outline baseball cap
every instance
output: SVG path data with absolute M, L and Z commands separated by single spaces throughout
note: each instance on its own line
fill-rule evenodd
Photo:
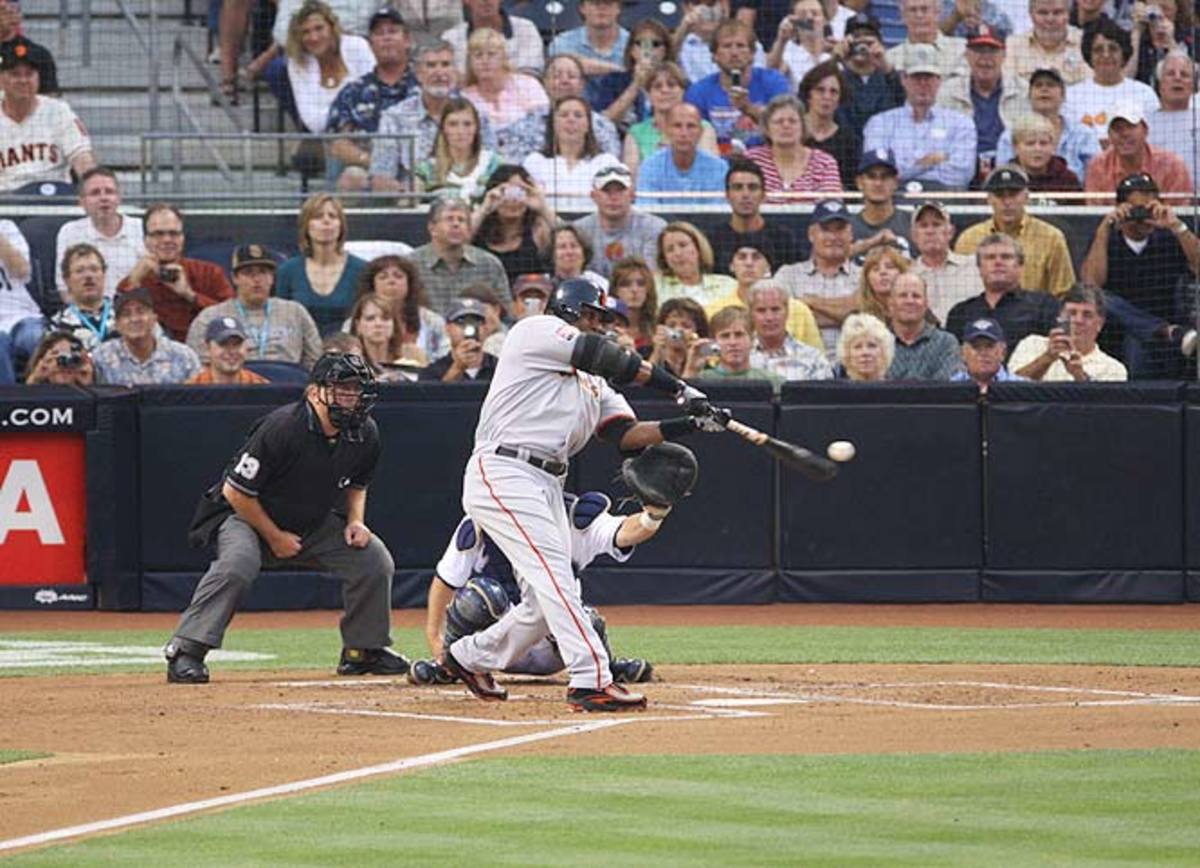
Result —
M 205 333 L 205 341 L 221 343 L 232 337 L 237 337 L 243 340 L 249 339 L 246 331 L 239 320 L 233 317 L 218 317 L 208 324 Z
M 33 58 L 33 43 L 25 37 L 20 35 L 8 41 L 0 44 L 0 71 L 6 71 L 16 68 L 19 64 L 25 63 L 37 69 L 37 65 Z
M 917 221 L 924 212 L 928 210 L 933 210 L 939 214 L 945 221 L 950 222 L 951 219 L 948 211 L 942 203 L 934 200 L 926 200 L 917 207 L 913 214 L 913 222 Z
M 1029 180 L 1025 172 L 1014 166 L 1005 165 L 993 169 L 984 183 L 983 188 L 986 192 L 997 192 L 1003 190 L 1028 190 Z
M 628 189 L 633 187 L 633 177 L 628 167 L 620 163 L 602 168 L 594 176 L 592 186 L 594 190 L 602 190 L 608 183 L 616 182 Z
M 1048 67 L 1044 67 L 1036 70 L 1032 73 L 1029 80 L 1031 85 L 1035 83 L 1040 78 L 1048 77 L 1055 81 L 1061 87 L 1065 89 L 1066 85 L 1065 80 L 1060 72 L 1056 69 Z
M 751 249 L 757 252 L 767 260 L 769 271 L 773 272 L 775 267 L 775 253 L 773 246 L 760 239 L 759 241 L 734 242 L 734 246 L 732 251 L 731 262 L 738 252 L 744 249 Z
M 873 167 L 882 166 L 890 169 L 893 173 L 898 174 L 894 153 L 891 148 L 875 148 L 864 152 L 858 166 L 857 174 L 863 174 Z
M 1118 201 L 1122 201 L 1134 192 L 1147 192 L 1155 195 L 1159 194 L 1159 188 L 1152 176 L 1144 172 L 1130 174 L 1121 179 L 1117 186 L 1116 190 Z
M 1005 48 L 1006 33 L 981 23 L 978 28 L 967 34 L 967 48 L 989 48 L 1001 49 Z
M 446 317 L 446 322 L 452 322 L 469 317 L 476 317 L 482 320 L 486 319 L 487 308 L 483 302 L 472 298 L 458 298 Z
M 629 313 L 629 309 L 626 303 L 612 295 L 608 295 L 605 299 L 605 308 L 614 316 L 623 319 L 627 325 L 630 320 Z
M 389 21 L 403 27 L 407 26 L 400 12 L 392 6 L 384 6 L 375 12 L 371 17 L 369 21 L 368 32 L 374 31 L 376 25 L 385 21 Z
M 240 245 L 234 251 L 232 256 L 231 271 L 236 272 L 242 268 L 253 265 L 260 265 L 269 267 L 273 269 L 277 268 L 277 262 L 268 249 L 261 245 L 256 244 Z
M 525 294 L 536 292 L 549 299 L 554 290 L 553 281 L 549 274 L 539 273 L 521 274 L 514 282 L 512 288 L 512 295 L 515 300 Z
M 858 31 L 869 31 L 874 34 L 877 38 L 882 38 L 882 33 L 880 24 L 876 18 L 864 13 L 859 13 L 854 15 L 845 22 L 844 32 L 847 37 Z
M 931 45 L 920 43 L 906 45 L 905 62 L 903 71 L 907 74 L 929 74 L 942 75 L 942 69 L 938 62 L 938 55 L 936 49 Z
M 150 290 L 146 287 L 135 287 L 130 289 L 117 292 L 113 301 L 114 316 L 119 316 L 124 307 L 133 302 L 138 302 L 153 310 L 154 306 Z
M 996 320 L 988 318 L 981 318 L 968 323 L 963 332 L 963 341 L 968 342 L 980 338 L 988 339 L 994 342 L 1005 342 L 1006 338 L 1003 329 Z
M 835 221 L 849 221 L 850 215 L 845 206 L 839 199 L 826 199 L 818 203 L 812 212 L 812 222 L 821 225 Z
M 1132 103 L 1119 103 L 1113 109 L 1108 122 L 1110 128 L 1115 121 L 1119 119 L 1124 120 L 1131 124 L 1136 125 L 1144 123 L 1145 119 L 1144 113 L 1142 109 L 1139 105 Z

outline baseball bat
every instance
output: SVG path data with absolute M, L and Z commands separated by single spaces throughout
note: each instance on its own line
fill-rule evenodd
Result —
M 793 469 L 818 482 L 824 482 L 836 477 L 839 468 L 836 463 L 807 449 L 770 436 L 735 419 L 730 419 L 725 430 L 735 433 L 753 445 L 763 448 L 781 461 L 784 466 Z

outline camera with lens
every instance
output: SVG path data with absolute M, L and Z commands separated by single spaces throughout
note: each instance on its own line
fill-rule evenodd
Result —
M 1156 22 L 1162 18 L 1162 13 L 1160 7 L 1152 5 L 1148 7 L 1146 15 L 1147 21 L 1151 23 Z
M 179 266 L 171 265 L 163 265 L 159 267 L 158 274 L 159 280 L 168 284 L 176 282 L 179 278 L 181 273 Z
M 850 55 L 853 57 L 866 57 L 870 55 L 871 47 L 869 43 L 865 42 L 854 42 L 850 48 Z
M 1146 206 L 1142 205 L 1133 206 L 1129 211 L 1127 219 L 1132 222 L 1147 222 L 1151 221 L 1153 216 L 1151 210 Z
M 525 201 L 527 197 L 526 190 L 522 187 L 515 184 L 506 184 L 502 191 L 502 198 L 506 200 L 515 201 Z
M 69 369 L 80 368 L 83 364 L 83 357 L 80 351 L 73 351 L 57 354 L 55 359 L 56 363 L 59 368 Z
M 679 328 L 668 328 L 667 332 L 667 336 L 670 341 L 676 343 L 681 343 L 685 339 L 685 334 L 684 330 Z
M 813 31 L 814 27 L 813 21 L 807 18 L 796 16 L 792 16 L 790 20 L 794 29 L 793 36 L 793 40 L 797 42 L 801 40 L 802 34 Z
M 1068 338 L 1072 337 L 1073 333 L 1072 321 L 1070 317 L 1065 315 L 1060 315 L 1056 321 L 1056 328 L 1062 331 Z
M 478 340 L 480 331 L 479 323 L 472 321 L 462 324 L 462 335 L 464 339 Z

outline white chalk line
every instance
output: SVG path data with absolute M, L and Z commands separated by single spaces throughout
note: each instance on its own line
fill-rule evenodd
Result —
M 704 685 L 678 685 L 682 688 L 711 693 L 724 693 L 745 699 L 696 700 L 693 704 L 705 707 L 727 707 L 767 706 L 778 704 L 849 704 L 938 711 L 1034 710 L 1046 708 L 1079 707 L 1110 707 L 1184 705 L 1200 704 L 1200 697 L 1183 695 L 1097 688 L 1015 684 L 998 682 L 956 681 L 928 681 L 924 682 L 886 682 L 825 685 L 826 690 L 927 688 L 934 687 L 969 687 L 1046 693 L 1127 697 L 1122 699 L 1100 700 L 1075 700 L 1060 702 L 1019 702 L 976 704 L 939 703 L 873 699 L 832 693 L 815 693 Z
M 48 844 L 97 833 L 117 830 L 196 813 L 275 797 L 286 796 L 343 783 L 420 768 L 426 768 L 474 755 L 571 735 L 578 735 L 635 722 L 635 717 L 618 717 L 580 723 L 432 753 L 263 788 L 206 799 L 0 841 L 0 852 Z

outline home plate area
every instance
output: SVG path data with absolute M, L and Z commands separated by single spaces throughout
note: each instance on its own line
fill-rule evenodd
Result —
M 797 667 L 736 667 L 737 676 L 730 675 L 735 667 L 671 667 L 664 680 L 630 687 L 649 696 L 649 709 L 629 717 L 649 721 L 733 719 L 797 714 L 803 706 L 876 708 L 882 710 L 943 713 L 1115 707 L 1200 705 L 1200 695 L 1181 693 L 1174 688 L 1117 689 L 1098 673 L 1094 684 L 1020 683 L 1019 679 L 948 678 L 867 680 L 829 680 L 835 673 L 809 669 L 801 676 Z M 564 704 L 565 683 L 561 680 L 513 676 L 500 679 L 510 692 L 508 702 L 486 703 L 473 698 L 460 684 L 419 688 L 399 679 L 282 680 L 269 682 L 276 689 L 276 702 L 254 704 L 256 709 L 319 715 L 420 719 L 500 727 L 558 724 L 582 718 Z

